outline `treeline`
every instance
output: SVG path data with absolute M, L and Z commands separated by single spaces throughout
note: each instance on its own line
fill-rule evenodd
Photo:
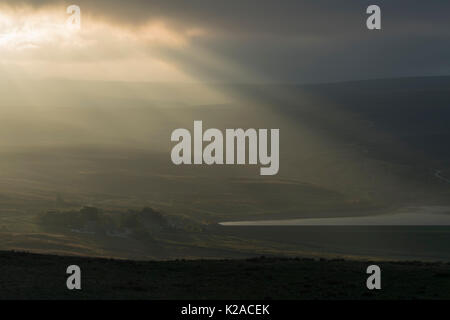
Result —
M 60 211 L 49 211 L 38 215 L 37 220 L 39 225 L 44 228 L 55 230 L 68 231 L 82 233 L 101 234 L 118 237 L 127 237 L 131 236 L 141 238 L 150 238 L 157 233 L 181 230 L 186 231 L 202 231 L 204 227 L 187 218 L 165 215 L 158 211 L 150 207 L 146 207 L 140 210 L 129 210 L 125 212 L 110 212 L 91 206 L 86 206 L 78 210 Z
M 141 210 L 130 210 L 121 213 L 107 212 L 95 207 L 85 206 L 79 210 L 61 211 L 49 211 L 37 216 L 39 225 L 45 228 L 56 229 L 81 233 L 104 234 L 119 237 L 135 236 L 142 237 L 149 237 L 153 234 L 166 229 L 170 229 L 170 224 L 161 213 L 151 208 L 144 208 Z

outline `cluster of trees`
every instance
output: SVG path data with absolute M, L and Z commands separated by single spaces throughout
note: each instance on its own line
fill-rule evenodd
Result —
M 135 237 L 149 238 L 153 233 L 171 228 L 168 222 L 163 214 L 151 208 L 144 208 L 141 210 L 130 210 L 126 212 L 118 213 L 109 213 L 95 207 L 85 206 L 79 210 L 61 211 L 49 211 L 38 216 L 38 222 L 43 228 L 59 229 L 90 233 L 96 233 L 114 235 L 132 235 Z

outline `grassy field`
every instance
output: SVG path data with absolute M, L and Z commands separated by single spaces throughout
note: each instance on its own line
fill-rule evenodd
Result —
M 244 260 L 204 260 L 138 261 L 47 255 L 2 251 L 0 255 L 0 299 L 450 299 L 450 263 L 396 262 L 376 262 L 382 269 L 381 290 L 370 291 L 366 287 L 366 267 L 374 262 L 367 261 L 308 259 L 257 258 Z M 73 264 L 80 266 L 82 277 L 81 290 L 70 291 L 66 287 L 66 268 Z

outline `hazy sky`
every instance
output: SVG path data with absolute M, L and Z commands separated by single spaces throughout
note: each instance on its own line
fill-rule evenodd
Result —
M 450 75 L 450 1 L 340 1 L 330 0 L 256 1 L 134 0 L 80 0 L 76 1 L 40 0 L 3 0 L 0 6 L 0 71 L 10 77 L 30 77 L 140 81 L 159 81 L 272 82 L 320 82 L 404 76 Z M 371 4 L 378 4 L 382 10 L 382 30 L 370 31 L 366 29 L 366 7 Z M 71 31 L 66 28 L 66 7 L 71 4 L 80 5 L 82 16 L 82 27 L 80 31 Z

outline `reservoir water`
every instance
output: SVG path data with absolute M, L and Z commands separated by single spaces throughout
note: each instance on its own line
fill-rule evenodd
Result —
M 406 208 L 395 213 L 362 217 L 322 218 L 313 218 L 278 220 L 242 221 L 225 222 L 221 224 L 226 233 L 235 237 L 258 240 L 277 248 L 283 248 L 288 256 L 293 251 L 316 256 L 334 256 L 374 258 L 392 260 L 409 260 L 450 261 L 450 207 L 422 207 Z

